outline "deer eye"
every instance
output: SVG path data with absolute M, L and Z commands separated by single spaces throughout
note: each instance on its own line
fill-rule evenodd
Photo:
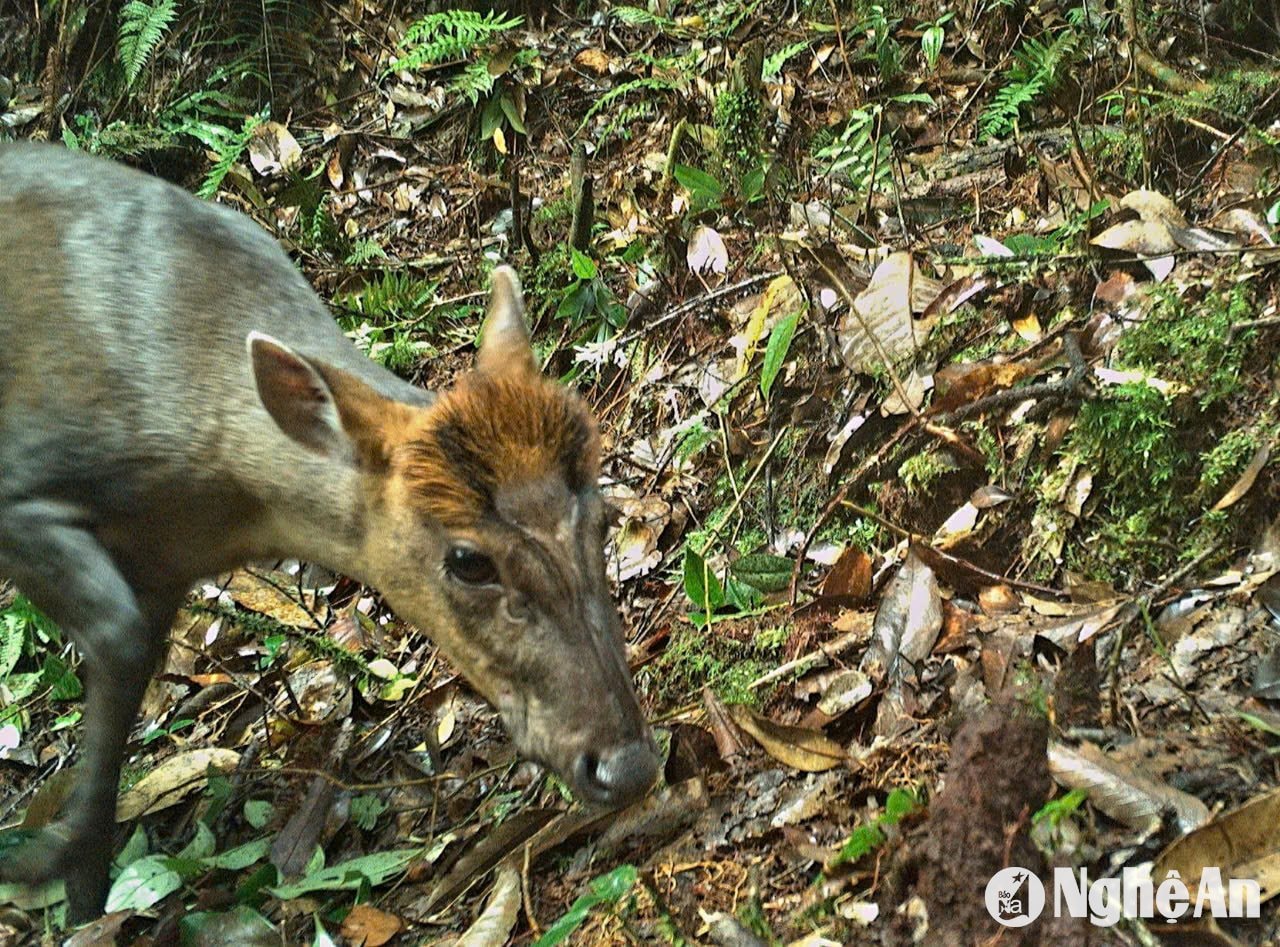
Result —
M 468 546 L 452 546 L 446 554 L 444 564 L 447 571 L 451 576 L 468 585 L 488 585 L 496 582 L 498 577 L 496 565 L 490 557 Z

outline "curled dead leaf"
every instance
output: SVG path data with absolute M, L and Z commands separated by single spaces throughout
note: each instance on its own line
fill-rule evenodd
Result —
M 370 904 L 356 904 L 348 913 L 341 926 L 341 935 L 357 947 L 382 947 L 404 928 L 404 923 L 398 916 L 382 910 Z
M 1099 747 L 1086 742 L 1075 748 L 1054 740 L 1049 747 L 1049 767 L 1054 780 L 1068 789 L 1083 789 L 1097 808 L 1112 818 L 1138 831 L 1148 830 L 1158 826 L 1164 813 L 1171 811 L 1183 831 L 1189 831 L 1209 821 L 1209 809 L 1197 798 L 1161 782 L 1125 763 L 1112 759 Z
M 777 723 L 757 713 L 745 705 L 729 705 L 728 710 L 733 721 L 739 728 L 754 738 L 771 757 L 795 769 L 808 772 L 820 772 L 831 769 L 845 761 L 847 757 L 844 748 L 816 730 Z
M 1131 191 L 1118 200 L 1121 208 L 1134 211 L 1143 221 L 1161 221 L 1170 225 L 1185 228 L 1189 225 L 1186 217 L 1173 201 L 1161 193 L 1153 190 L 1143 188 Z
M 117 808 L 117 821 L 128 821 L 175 805 L 190 794 L 203 789 L 207 782 L 210 769 L 224 774 L 233 771 L 239 763 L 240 754 L 232 750 L 219 748 L 203 748 L 177 753 L 164 761 L 121 795 Z
M 248 147 L 250 163 L 258 174 L 265 176 L 292 169 L 301 158 L 302 152 L 298 143 L 284 125 L 274 121 L 267 121 L 260 124 L 254 131 Z
M 1269 460 L 1271 449 L 1271 443 L 1265 443 L 1258 448 L 1250 462 L 1240 476 L 1227 492 L 1215 504 L 1212 510 L 1217 511 L 1225 509 L 1235 504 L 1251 489 L 1259 474 Z
M 456 942 L 455 947 L 501 947 L 508 942 L 521 905 L 521 892 L 519 872 L 509 860 L 497 867 L 493 888 L 481 914 Z
M 1273 789 L 1250 800 L 1238 808 L 1219 816 L 1171 843 L 1156 859 L 1153 872 L 1156 879 L 1164 879 L 1170 870 L 1176 870 L 1192 892 L 1196 892 L 1203 870 L 1208 867 L 1219 868 L 1222 879 L 1252 879 L 1258 881 L 1263 901 L 1280 893 L 1280 833 L 1276 828 L 1280 823 L 1280 789 Z M 1190 900 L 1195 903 L 1197 895 L 1193 893 Z
M 851 310 L 840 321 L 837 333 L 842 358 L 852 371 L 864 372 L 883 367 L 886 361 L 892 365 L 915 353 L 917 345 L 925 339 L 932 324 L 932 317 L 914 319 L 912 313 L 913 282 L 916 271 L 911 253 L 900 251 L 891 254 L 876 267 L 867 286 L 854 298 Z

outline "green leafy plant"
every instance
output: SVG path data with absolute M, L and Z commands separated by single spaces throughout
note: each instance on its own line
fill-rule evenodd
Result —
M 143 733 L 143 745 L 148 745 L 167 736 L 171 736 L 183 730 L 192 728 L 196 721 L 192 718 L 181 718 L 166 726 L 151 726 Z
M 863 193 L 888 182 L 891 176 L 890 155 L 888 142 L 879 136 L 878 128 L 880 112 L 878 107 L 854 110 L 836 137 L 816 150 L 815 157 L 826 164 L 825 173 L 845 176 L 856 190 Z
M 381 815 L 388 809 L 388 805 L 378 796 L 373 794 L 361 794 L 353 797 L 351 801 L 351 815 L 352 819 L 358 827 L 367 832 L 372 831 Z
M 353 858 L 331 866 L 323 865 L 323 849 L 317 849 L 318 858 L 297 881 L 271 887 L 271 893 L 282 900 L 289 900 L 315 891 L 357 891 L 382 884 L 403 873 L 415 859 L 429 856 L 429 852 L 421 847 L 382 851 Z
M 491 48 L 508 32 L 523 23 L 523 18 L 492 10 L 483 13 L 464 10 L 447 10 L 428 14 L 413 23 L 401 38 L 397 56 L 387 69 L 388 73 L 401 70 L 414 71 L 430 66 L 458 62 L 466 63 L 448 85 L 449 90 L 463 96 L 474 106 L 484 103 L 480 113 L 479 136 L 482 141 L 494 140 L 497 131 L 507 124 L 518 134 L 524 135 L 523 99 L 510 79 L 499 79 L 532 63 L 538 57 L 535 49 Z
M 353 241 L 350 251 L 343 261 L 345 265 L 352 267 L 360 267 L 375 260 L 385 260 L 387 255 L 384 249 L 374 238 L 361 238 Z
M 245 116 L 239 130 L 207 122 L 185 123 L 180 130 L 201 140 L 214 154 L 215 160 L 195 194 L 204 199 L 212 199 L 232 167 L 245 152 L 256 129 L 265 119 L 265 114 Z
M 61 646 L 61 634 L 57 627 L 22 596 L 17 596 L 11 604 L 0 613 L 0 682 L 4 688 L 7 703 L 0 709 L 0 723 L 22 726 L 24 718 L 20 704 L 41 688 L 47 688 L 54 700 L 69 700 L 77 698 L 83 693 L 83 685 L 68 663 L 49 649 Z
M 690 193 L 690 210 L 695 214 L 719 207 L 724 199 L 725 191 L 724 186 L 713 176 L 699 169 L 677 164 L 672 168 L 672 174 L 676 181 Z
M 785 64 L 796 55 L 808 49 L 810 44 L 802 41 L 789 44 L 781 49 L 765 57 L 763 64 L 762 77 L 763 81 L 771 81 L 779 77 Z
M 930 71 L 936 70 L 945 40 L 945 25 L 954 18 L 954 12 L 948 11 L 934 21 L 920 25 L 922 30 L 920 42 L 921 52 Z
M 685 553 L 683 568 L 683 586 L 687 599 L 697 608 L 704 624 L 715 611 L 726 603 L 725 589 L 716 574 L 710 569 L 703 556 L 689 547 Z
M 875 103 L 863 108 L 853 110 L 837 135 L 824 141 L 820 139 L 814 156 L 825 165 L 825 173 L 844 176 L 856 192 L 864 194 L 887 185 L 891 179 L 891 145 L 887 137 L 881 133 L 881 118 L 884 107 L 882 103 Z M 922 93 L 908 93 L 891 97 L 888 101 L 897 104 L 932 104 L 932 97 Z
M 1012 65 L 1004 72 L 1003 83 L 979 117 L 980 137 L 984 139 L 1008 134 L 1013 131 L 1029 106 L 1054 88 L 1074 61 L 1080 46 L 1080 34 L 1068 27 L 1064 27 L 1046 41 L 1032 37 L 1026 38 L 1012 53 Z
M 579 928 L 593 910 L 614 908 L 633 889 L 638 876 L 637 869 L 632 865 L 624 864 L 590 882 L 587 891 L 576 899 L 567 912 L 550 925 L 538 940 L 534 942 L 533 947 L 555 947 L 563 942 Z
M 639 26 L 652 26 L 664 29 L 670 29 L 676 27 L 676 22 L 670 18 L 659 15 L 639 7 L 629 6 L 617 6 L 610 11 L 612 15 L 624 24 Z
M 437 287 L 436 282 L 419 278 L 404 272 L 384 271 L 360 288 L 340 296 L 337 301 L 340 308 L 347 311 L 339 320 L 346 331 L 351 332 L 361 319 L 383 325 L 400 322 L 420 322 L 430 309 Z
M 269 852 L 272 839 L 263 837 L 220 853 L 216 852 L 216 840 L 212 830 L 202 821 L 196 821 L 194 838 L 176 855 L 148 854 L 145 832 L 140 827 L 117 860 L 124 868 L 113 882 L 107 898 L 107 911 L 125 910 L 145 911 L 169 895 L 181 889 L 184 884 L 213 870 L 240 871 L 260 862 Z
M 118 57 L 124 70 L 126 87 L 132 87 L 173 22 L 177 12 L 177 0 L 154 0 L 153 4 L 142 0 L 130 0 L 120 9 L 119 31 L 117 46 Z
M 579 134 L 587 128 L 594 119 L 618 106 L 622 106 L 601 128 L 596 135 L 597 143 L 602 144 L 614 133 L 626 127 L 625 123 L 634 121 L 638 117 L 652 112 L 665 97 L 677 88 L 677 80 L 663 75 L 650 75 L 620 82 L 599 96 L 586 112 L 577 129 Z
M 763 0 L 733 0 L 733 2 L 720 2 L 708 4 L 706 8 L 706 31 L 715 36 L 726 37 L 736 33 L 756 12 Z
M 759 589 L 751 582 L 731 573 L 722 580 L 709 566 L 702 554 L 687 546 L 682 569 L 683 587 L 687 598 L 696 610 L 687 616 L 695 625 L 704 626 L 711 623 L 718 612 L 724 611 L 726 617 L 748 613 L 760 607 L 762 600 Z M 766 582 L 763 572 L 754 572 L 748 567 L 743 574 Z M 788 563 L 788 582 L 790 573 Z
M 1079 789 L 1073 789 L 1061 796 L 1047 802 L 1032 816 L 1033 822 L 1046 822 L 1051 825 L 1056 826 L 1066 819 L 1078 812 L 1088 797 L 1086 791 Z
M 898 824 L 903 818 L 920 809 L 920 801 L 914 791 L 900 788 L 891 791 L 886 799 L 883 812 L 867 823 L 855 829 L 832 861 L 832 867 L 851 862 L 855 862 L 884 843 L 887 839 L 883 826 Z
M 801 310 L 797 310 L 781 318 L 770 332 L 761 369 L 759 385 L 762 396 L 767 402 L 774 383 L 784 364 L 801 315 Z
M 793 570 L 792 559 L 767 553 L 754 553 L 740 557 L 731 564 L 730 571 L 734 577 L 752 588 L 764 593 L 776 593 L 789 588 Z
M 466 59 L 484 44 L 491 42 L 507 31 L 521 25 L 523 18 L 491 10 L 484 13 L 464 10 L 446 10 L 427 14 L 410 25 L 398 45 L 398 55 L 388 67 L 387 72 L 417 70 L 427 66 Z
M 902 49 L 895 35 L 900 19 L 882 5 L 871 5 L 868 15 L 857 27 L 855 31 L 868 37 L 868 51 L 865 58 L 870 59 L 876 63 L 881 81 L 888 82 L 895 78 L 902 70 Z
M 592 328 L 597 339 L 607 337 L 625 324 L 626 310 L 616 299 L 601 277 L 596 262 L 586 254 L 571 247 L 570 258 L 572 281 L 562 292 L 556 311 L 557 317 L 568 320 L 572 329 Z

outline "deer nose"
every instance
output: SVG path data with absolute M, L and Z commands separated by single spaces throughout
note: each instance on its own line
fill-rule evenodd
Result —
M 579 755 L 574 766 L 574 786 L 592 801 L 602 805 L 619 806 L 634 802 L 641 798 L 655 781 L 659 762 L 655 747 L 650 740 L 638 740 L 611 749 L 599 755 L 587 751 Z

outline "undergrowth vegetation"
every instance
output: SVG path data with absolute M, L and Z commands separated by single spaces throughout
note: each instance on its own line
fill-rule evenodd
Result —
M 963 10 L 935 3 L 709 0 L 587 8 L 164 0 L 35 0 L 39 17 L 0 11 L 1 92 L 0 136 L 45 137 L 157 172 L 255 217 L 296 257 L 358 349 L 404 378 L 442 389 L 471 364 L 492 266 L 509 261 L 522 276 L 539 368 L 580 391 L 601 422 L 604 488 L 613 507 L 608 563 L 643 701 L 673 759 L 679 729 L 714 717 L 720 703 L 782 724 L 747 769 L 737 752 L 684 803 L 675 777 L 662 802 L 693 822 L 721 784 L 740 794 L 721 816 L 781 793 L 797 730 L 836 744 L 840 768 L 807 758 L 805 793 L 835 768 L 838 805 L 799 832 L 774 823 L 746 841 L 708 833 L 702 855 L 732 882 L 698 876 L 697 858 L 665 877 L 641 863 L 641 842 L 569 854 L 570 835 L 525 858 L 575 881 L 547 896 L 520 871 L 503 876 L 519 943 L 693 942 L 711 922 L 664 904 L 720 883 L 734 894 L 717 908 L 770 945 L 819 929 L 852 944 L 883 854 L 928 804 L 927 782 L 941 772 L 950 717 L 1001 674 L 1041 722 L 1063 712 L 1041 675 L 1057 655 L 993 651 L 1018 607 L 1071 615 L 1088 603 L 1124 601 L 1145 617 L 1177 583 L 1238 563 L 1275 511 L 1278 394 L 1275 253 L 1280 170 L 1274 37 L 1247 49 L 1223 41 L 1222 22 L 1267 34 L 1253 5 L 1041 6 L 991 0 Z M 485 860 L 452 857 L 497 825 L 514 837 L 568 797 L 566 785 L 489 750 L 495 735 L 438 656 L 394 623 L 376 596 L 337 579 L 324 627 L 290 624 L 216 592 L 190 609 L 212 643 L 226 626 L 233 642 L 161 682 L 216 697 L 156 715 L 139 739 L 154 754 L 262 727 L 271 738 L 248 782 L 212 777 L 200 809 L 164 839 L 134 834 L 126 854 L 171 886 L 164 896 L 236 900 L 254 919 L 296 902 L 317 944 L 408 866 L 449 880 Z M 275 876 L 266 839 L 292 816 L 263 784 L 318 768 L 288 755 L 328 725 L 300 724 L 294 672 L 314 662 L 352 685 L 345 708 L 366 727 L 336 795 L 343 825 L 297 844 L 315 851 L 289 882 Z M 70 645 L 23 597 L 0 596 L 0 751 L 77 727 L 81 683 Z M 905 558 L 931 553 L 946 648 L 892 664 L 903 680 L 870 682 L 884 630 L 877 613 Z M 422 930 L 450 937 L 482 912 L 463 883 L 441 905 L 397 888 L 390 898 Z M 1074 831 L 1084 799 L 1067 793 L 1037 809 L 1032 821 Z M 823 698 L 862 674 L 867 693 L 848 706 Z M 900 732 L 877 716 L 905 679 Z M 889 762 L 872 752 L 908 730 L 918 740 Z M 327 846 L 353 854 L 356 868 L 325 862 Z M 56 736 L 40 752 L 69 752 Z

